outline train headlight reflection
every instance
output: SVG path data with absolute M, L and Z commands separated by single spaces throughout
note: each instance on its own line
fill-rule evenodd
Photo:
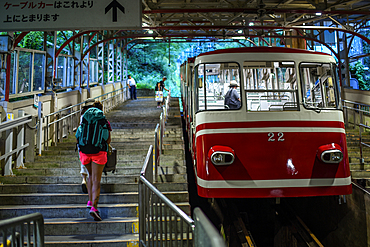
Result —
M 229 165 L 233 163 L 235 158 L 235 154 L 234 150 L 229 147 L 221 146 L 214 146 L 209 150 L 208 155 L 208 157 L 214 165 Z
M 334 143 L 325 145 L 319 147 L 318 152 L 318 157 L 322 162 L 327 163 L 337 164 L 341 162 L 343 159 L 343 154 L 341 150 L 341 147 L 337 144 Z
M 328 151 L 324 151 L 321 155 L 321 160 L 326 163 L 338 163 L 342 161 L 343 159 L 343 153 L 339 150 L 326 150 Z

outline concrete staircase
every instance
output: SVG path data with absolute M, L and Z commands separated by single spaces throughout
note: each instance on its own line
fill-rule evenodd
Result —
M 363 147 L 363 157 L 365 163 L 361 164 L 360 159 L 359 136 L 359 130 L 357 129 L 347 128 L 346 131 L 347 141 L 348 153 L 350 161 L 350 165 L 351 173 L 353 179 L 370 179 L 370 148 L 366 147 Z M 370 132 L 362 133 L 362 141 L 370 145 Z
M 37 212 L 42 213 L 45 220 L 45 246 L 138 246 L 138 182 L 141 168 L 150 145 L 154 144 L 154 118 L 151 124 L 136 121 L 134 125 L 141 126 L 136 128 L 130 123 L 124 124 L 127 114 L 133 114 L 133 110 L 143 116 L 147 107 L 151 112 L 146 118 L 151 115 L 155 116 L 158 123 L 161 110 L 153 107 L 156 111 L 153 113 L 151 104 L 155 101 L 151 98 L 126 102 L 106 115 L 113 127 L 112 138 L 112 146 L 118 150 L 118 159 L 117 170 L 115 174 L 109 173 L 102 176 L 101 194 L 98 206 L 104 221 L 95 222 L 89 214 L 89 210 L 86 207 L 88 196 L 82 192 L 81 186 L 80 165 L 77 152 L 75 152 L 75 136 L 66 137 L 63 141 L 43 152 L 41 157 L 37 157 L 34 163 L 26 163 L 27 169 L 12 170 L 16 176 L 12 177 L 0 177 L 0 220 Z M 180 116 L 177 100 L 173 99 L 173 104 L 166 129 L 164 143 L 164 153 L 161 158 L 161 166 L 158 181 L 166 181 L 163 183 L 155 183 L 156 187 L 188 214 L 190 214 L 189 199 L 187 188 L 186 173 Z M 141 109 L 141 111 L 135 110 L 135 105 Z

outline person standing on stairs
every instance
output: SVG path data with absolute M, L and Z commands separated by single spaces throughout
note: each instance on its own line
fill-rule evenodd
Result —
M 167 79 L 167 77 L 165 76 L 163 76 L 162 80 L 156 84 L 155 89 L 155 91 L 162 91 L 163 93 L 163 90 L 169 91 L 170 90 L 166 89 L 164 83 Z M 162 98 L 162 101 L 158 101 L 157 104 L 157 108 L 159 108 L 163 107 L 163 99 L 164 95 Z
M 136 84 L 135 80 L 130 76 L 132 75 L 128 75 L 128 78 L 127 83 L 129 88 L 130 94 L 131 101 L 132 100 L 137 100 L 136 91 Z
M 87 183 L 87 187 L 89 198 L 87 205 L 90 210 L 90 214 L 94 219 L 96 221 L 101 221 L 102 219 L 98 210 L 97 207 L 100 195 L 100 185 L 103 170 L 107 160 L 107 156 L 108 146 L 111 141 L 111 128 L 110 124 L 106 119 L 102 110 L 103 106 L 100 102 L 95 102 L 92 107 L 87 110 L 84 114 L 81 123 L 76 132 L 76 139 L 80 152 L 80 161 L 88 169 L 89 177 Z

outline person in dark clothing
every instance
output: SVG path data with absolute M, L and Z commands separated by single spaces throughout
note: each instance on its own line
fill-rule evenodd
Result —
M 164 82 L 165 82 L 167 78 L 165 75 L 162 80 L 156 84 L 155 89 L 155 91 L 162 91 L 163 93 L 163 89 L 167 91 L 169 91 L 169 90 L 165 88 Z M 163 99 L 162 102 L 157 102 L 157 108 L 161 108 L 163 104 Z
M 237 82 L 234 80 L 232 80 L 229 85 L 230 89 L 228 91 L 225 96 L 225 100 L 224 102 L 225 108 L 230 109 L 239 109 L 241 105 L 240 98 L 239 94 L 236 89 L 238 86 Z

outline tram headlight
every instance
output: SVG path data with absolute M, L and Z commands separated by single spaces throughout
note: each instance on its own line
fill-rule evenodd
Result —
M 325 145 L 319 147 L 318 152 L 317 154 L 319 159 L 325 163 L 329 163 L 336 164 L 340 163 L 343 159 L 343 152 L 341 151 L 341 147 L 337 144 L 334 143 Z
M 229 147 L 223 146 L 215 146 L 211 147 L 208 153 L 208 159 L 215 165 L 229 165 L 233 163 L 235 158 L 235 154 L 234 150 Z

